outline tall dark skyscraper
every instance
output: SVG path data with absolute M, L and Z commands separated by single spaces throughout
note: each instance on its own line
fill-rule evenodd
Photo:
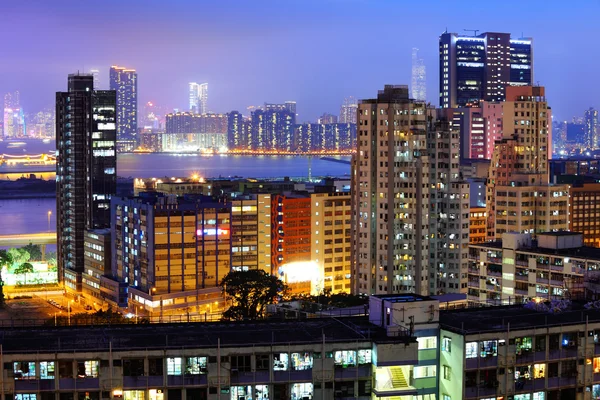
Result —
M 524 86 L 533 84 L 533 46 L 531 38 L 511 39 L 510 33 L 492 33 L 488 32 L 474 36 L 463 36 L 453 33 L 446 32 L 439 37 L 439 54 L 440 74 L 439 78 L 440 104 L 441 108 L 451 108 L 477 106 L 481 100 L 492 101 L 504 101 L 506 86 Z
M 133 69 L 128 69 L 117 66 L 111 66 L 110 71 L 110 90 L 116 91 L 117 97 L 117 138 L 120 140 L 129 140 L 135 138 L 137 131 L 137 72 Z
M 84 230 L 110 227 L 110 197 L 116 193 L 116 95 L 114 91 L 93 91 L 93 76 L 89 74 L 71 74 L 68 78 L 68 91 L 56 93 L 56 130 L 57 166 L 56 174 L 57 192 L 57 257 L 59 272 L 59 279 L 64 280 L 66 286 L 75 291 L 81 291 L 84 262 Z

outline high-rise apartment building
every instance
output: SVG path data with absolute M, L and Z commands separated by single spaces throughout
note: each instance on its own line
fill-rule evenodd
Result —
M 334 115 L 327 113 L 325 113 L 319 117 L 317 122 L 319 123 L 317 124 L 326 124 L 337 123 L 338 121 L 338 117 Z
M 117 140 L 130 140 L 135 138 L 137 134 L 138 120 L 138 104 L 137 99 L 138 95 L 137 82 L 137 74 L 136 70 L 117 66 L 111 66 L 110 71 L 110 90 L 116 91 L 117 97 Z
M 357 101 L 354 97 L 350 96 L 350 97 L 345 98 L 340 110 L 339 123 L 350 123 L 357 124 L 357 113 L 358 105 Z
M 440 74 L 439 78 L 440 108 L 451 108 L 477 106 L 481 100 L 492 101 L 503 101 L 506 97 L 506 86 L 521 86 L 533 84 L 533 47 L 531 38 L 511 39 L 510 33 L 500 33 L 488 32 L 474 36 L 466 36 L 445 32 L 439 37 L 439 58 Z
M 461 160 L 472 159 L 491 159 L 496 141 L 502 139 L 503 107 L 503 102 L 493 102 L 481 101 L 478 107 L 470 107 L 442 109 L 441 113 L 449 120 L 452 120 L 454 129 L 458 129 L 460 133 L 460 138 Z
M 506 100 L 503 106 L 503 139 L 496 144 L 488 174 L 486 197 L 488 240 L 498 237 L 505 232 L 530 233 L 548 232 L 568 229 L 568 187 L 559 185 L 549 185 L 549 158 L 551 154 L 551 111 L 546 101 L 544 87 L 522 86 L 524 87 L 506 87 Z
M 285 101 L 284 105 L 285 105 L 286 110 L 293 114 L 295 118 L 297 115 L 297 106 L 296 101 Z
M 358 106 L 358 145 L 353 176 L 354 243 L 353 256 L 354 290 L 356 294 L 412 292 L 417 294 L 429 293 L 429 243 L 428 239 L 429 219 L 429 158 L 427 152 L 427 111 L 425 103 L 409 99 L 408 87 L 387 85 L 375 99 L 362 100 Z
M 419 48 L 412 48 L 412 60 L 411 83 L 411 97 L 416 100 L 421 101 L 426 101 L 426 68 L 424 64 L 424 60 L 419 57 Z
M 275 104 L 265 104 L 264 109 L 258 109 L 252 112 L 251 119 L 251 127 L 249 148 L 253 150 L 260 150 L 275 151 L 280 150 L 287 151 L 291 151 L 293 147 L 294 127 L 296 120 L 295 112 L 290 111 L 287 105 Z
M 166 115 L 166 129 L 162 146 L 164 150 L 174 151 L 185 148 L 192 149 L 206 149 L 217 150 L 227 146 L 228 122 L 228 116 L 225 114 L 218 114 L 210 113 L 206 114 L 182 113 L 181 112 Z
M 208 83 L 203 83 L 199 84 L 195 82 L 189 82 L 189 109 L 192 113 L 203 114 L 208 113 L 207 100 L 208 102 Z
M 598 130 L 598 111 L 590 107 L 584 114 L 584 147 L 591 149 L 598 149 L 600 146 L 600 138 Z
M 20 91 L 5 93 L 4 99 L 3 118 L 3 137 L 8 138 L 22 138 L 26 136 L 26 128 L 24 114 L 20 104 Z
M 116 192 L 116 95 L 114 91 L 93 91 L 93 75 L 81 74 L 71 74 L 68 78 L 68 91 L 56 93 L 56 137 L 57 159 L 56 167 L 57 201 L 57 257 L 59 272 L 59 279 L 64 280 L 65 286 L 71 290 L 81 292 L 82 274 L 84 267 L 84 238 L 85 230 L 110 227 L 110 199 Z
M 354 292 L 358 294 L 464 292 L 466 288 L 466 255 L 469 232 L 469 184 L 461 179 L 460 163 L 459 131 L 453 128 L 448 120 L 437 120 L 435 110 L 426 108 L 426 104 L 409 98 L 408 87 L 386 85 L 376 99 L 361 100 L 358 112 L 358 149 L 354 160 L 352 185 L 353 201 L 353 256 Z

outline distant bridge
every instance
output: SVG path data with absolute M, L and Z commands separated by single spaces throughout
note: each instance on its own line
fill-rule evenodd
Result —
M 56 232 L 39 232 L 41 233 L 24 234 L 4 235 L 0 235 L 0 247 L 15 247 L 22 246 L 30 244 L 45 246 L 46 245 L 57 245 L 57 236 Z

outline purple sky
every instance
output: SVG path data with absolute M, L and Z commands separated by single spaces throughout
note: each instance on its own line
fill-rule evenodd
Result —
M 394 0 L 170 0 L 56 0 L 0 1 L 0 35 L 3 39 L 0 60 L 0 93 L 21 90 L 21 102 L 27 113 L 54 104 L 54 92 L 66 89 L 66 77 L 69 72 L 98 68 L 106 86 L 109 65 L 117 64 L 138 69 L 140 105 L 149 100 L 164 106 L 185 108 L 187 104 L 187 82 L 209 81 L 209 110 L 224 112 L 266 102 L 297 101 L 300 121 L 315 119 L 324 112 L 337 114 L 343 97 L 351 95 L 360 98 L 373 97 L 384 84 L 410 84 L 411 47 L 419 47 L 427 68 L 427 98 L 437 105 L 438 89 L 437 44 L 439 34 L 445 30 L 462 33 L 464 29 L 505 32 L 534 37 L 535 80 L 546 87 L 547 96 L 557 118 L 563 119 L 582 114 L 588 106 L 600 107 L 597 73 L 600 58 L 596 45 L 600 32 L 600 4 L 597 0 L 571 2 L 528 0 L 481 1 L 443 0 L 424 3 Z

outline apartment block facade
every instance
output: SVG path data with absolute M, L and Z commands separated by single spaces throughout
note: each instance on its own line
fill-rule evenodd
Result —
M 559 300 L 565 298 L 572 298 L 583 294 L 584 280 L 588 274 L 600 270 L 600 250 L 584 246 L 581 234 L 572 232 L 539 233 L 534 241 L 531 234 L 504 233 L 500 241 L 472 244 L 469 248 L 469 284 L 468 299 L 473 302 L 488 303 L 493 305 L 523 303 L 532 298 L 538 298 L 546 300 Z

